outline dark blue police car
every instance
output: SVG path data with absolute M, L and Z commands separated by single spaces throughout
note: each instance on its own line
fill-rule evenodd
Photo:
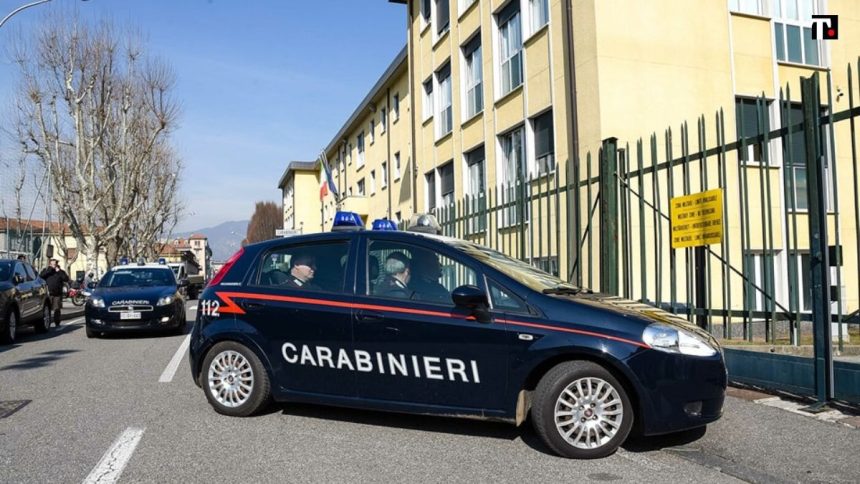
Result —
M 217 412 L 238 417 L 253 414 L 274 399 L 403 412 L 498 419 L 520 424 L 530 415 L 539 434 L 551 449 L 565 457 L 590 458 L 611 454 L 634 429 L 647 436 L 704 426 L 721 416 L 727 378 L 722 352 L 713 338 L 685 320 L 649 306 L 580 289 L 524 263 L 477 244 L 436 235 L 376 230 L 303 235 L 246 246 L 231 258 L 203 292 L 190 344 L 191 374 Z
M 141 264 L 125 264 L 114 267 L 103 276 L 90 295 L 85 306 L 86 333 L 89 338 L 108 333 L 151 330 L 167 331 L 177 334 L 183 333 L 186 325 L 185 301 L 179 290 L 180 286 L 171 270 L 166 264 L 160 263 Z

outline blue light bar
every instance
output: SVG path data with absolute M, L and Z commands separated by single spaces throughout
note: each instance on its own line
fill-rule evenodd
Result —
M 121 259 L 120 257 L 119 264 L 122 265 L 128 265 L 129 263 L 129 258 L 127 257 L 122 257 Z
M 166 265 L 166 263 L 167 263 L 165 258 L 159 258 L 158 261 L 159 264 L 162 265 Z
M 332 231 L 358 231 L 363 229 L 364 227 L 361 217 L 357 213 L 351 212 L 340 211 L 335 214 Z
M 378 219 L 372 222 L 372 230 L 377 231 L 397 231 L 397 227 L 395 223 L 388 219 Z

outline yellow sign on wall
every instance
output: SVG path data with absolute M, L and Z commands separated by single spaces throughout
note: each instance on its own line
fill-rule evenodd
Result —
M 715 189 L 704 192 L 672 198 L 670 208 L 672 247 L 673 249 L 708 245 L 720 243 L 723 232 L 723 196 L 722 189 Z

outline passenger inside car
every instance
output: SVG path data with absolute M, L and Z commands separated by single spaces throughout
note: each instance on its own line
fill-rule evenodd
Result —
M 383 268 L 385 275 L 381 281 L 376 285 L 374 294 L 380 296 L 406 299 L 410 299 L 414 292 L 407 287 L 411 277 L 410 260 L 406 255 L 401 252 L 393 252 L 387 257 Z
M 409 287 L 414 293 L 412 299 L 435 302 L 451 302 L 450 292 L 438 281 L 442 274 L 438 257 L 435 253 L 425 250 L 414 250 L 412 258 L 412 276 L 409 282 Z

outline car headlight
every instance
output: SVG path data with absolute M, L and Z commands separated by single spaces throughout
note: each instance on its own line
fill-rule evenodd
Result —
M 93 297 L 90 299 L 90 303 L 93 307 L 98 308 L 103 308 L 105 307 L 105 303 L 103 298 L 99 297 Z
M 171 304 L 173 301 L 173 297 L 174 296 L 170 295 L 169 296 L 165 296 L 160 298 L 157 303 L 157 306 L 165 306 Z
M 656 323 L 649 326 L 643 331 L 643 341 L 654 349 L 665 352 L 696 356 L 712 356 L 717 353 L 717 349 L 712 346 L 708 341 L 696 334 L 664 324 Z

